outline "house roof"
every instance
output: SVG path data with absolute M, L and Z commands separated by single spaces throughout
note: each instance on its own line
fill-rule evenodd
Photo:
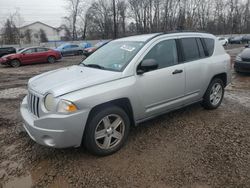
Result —
M 38 23 L 46 26 L 58 31 L 58 28 L 53 27 L 42 22 L 38 21 L 31 23 L 27 25 L 21 27 L 18 29 L 22 29 L 30 26 Z

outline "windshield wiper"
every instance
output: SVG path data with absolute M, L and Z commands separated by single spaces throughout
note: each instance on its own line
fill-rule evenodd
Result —
M 84 66 L 94 68 L 105 70 L 106 68 L 100 65 L 96 64 L 83 64 Z

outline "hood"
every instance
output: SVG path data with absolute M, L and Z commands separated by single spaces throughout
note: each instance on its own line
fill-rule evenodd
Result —
M 2 56 L 2 58 L 6 58 L 10 57 L 14 55 L 18 55 L 15 53 L 11 53 L 13 54 L 10 54 Z
M 116 72 L 97 69 L 81 66 L 72 66 L 70 67 L 62 68 L 60 69 L 41 74 L 30 79 L 28 85 L 29 88 L 43 95 L 47 93 L 53 93 L 55 97 L 69 93 L 77 90 L 82 89 L 114 80 L 119 79 L 123 76 L 121 72 Z
M 245 48 L 241 53 L 241 55 L 240 53 L 241 58 L 250 58 L 250 48 Z

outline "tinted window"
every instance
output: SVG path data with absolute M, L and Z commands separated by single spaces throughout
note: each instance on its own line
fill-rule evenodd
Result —
M 155 59 L 159 66 L 158 67 L 158 69 L 159 69 L 171 66 L 178 64 L 178 60 L 177 49 L 175 40 L 165 40 L 167 41 L 163 41 L 155 45 L 144 58 L 144 60 L 147 59 Z
M 72 47 L 69 45 L 67 45 L 62 48 L 64 49 L 68 49 Z
M 206 38 L 204 38 L 204 41 L 206 45 L 207 54 L 205 55 L 210 56 L 213 54 L 214 50 L 214 39 Z
M 196 38 L 183 38 L 185 39 L 181 39 L 182 44 L 183 48 L 184 55 L 185 61 L 190 61 L 195 60 L 200 58 L 200 56 L 198 46 L 196 40 Z
M 29 49 L 23 52 L 23 53 L 28 54 L 36 52 L 35 48 L 30 48 L 32 49 Z
M 200 38 L 195 39 L 197 40 L 197 43 L 199 51 L 200 57 L 203 58 L 207 55 L 205 55 L 204 47 L 203 46 Z
M 77 48 L 79 46 L 77 45 L 71 45 L 71 48 Z
M 37 48 L 37 52 L 45 52 L 49 50 L 45 48 Z

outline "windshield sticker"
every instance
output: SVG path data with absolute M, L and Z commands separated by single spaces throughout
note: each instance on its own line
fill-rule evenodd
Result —
M 125 50 L 131 52 L 135 50 L 136 48 L 131 46 L 125 45 L 124 45 L 120 47 L 120 49 Z

